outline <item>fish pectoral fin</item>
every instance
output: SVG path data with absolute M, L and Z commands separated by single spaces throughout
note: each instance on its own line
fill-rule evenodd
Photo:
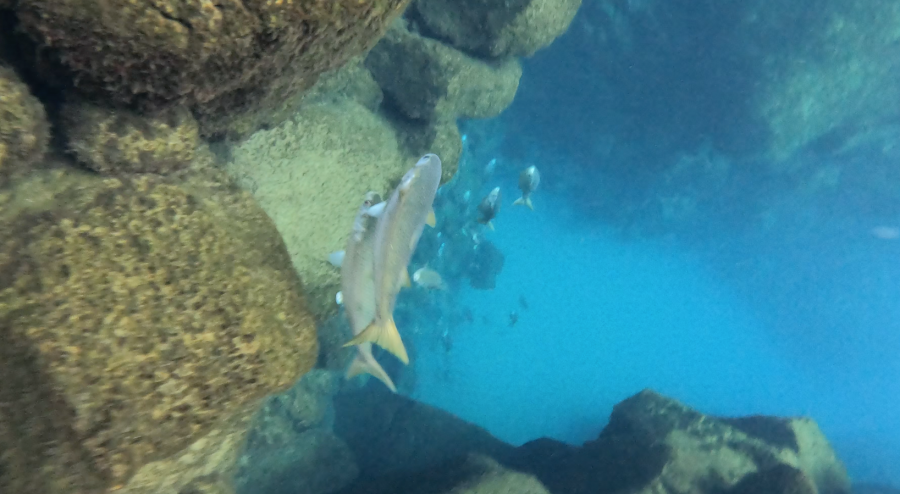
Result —
M 493 224 L 492 221 L 488 221 L 486 224 L 487 227 L 492 231 L 496 230 L 495 229 Z
M 436 216 L 434 210 L 432 209 L 434 208 L 430 209 L 426 218 L 426 224 L 431 227 L 434 228 L 436 225 Z
M 339 250 L 341 251 L 336 251 L 329 254 L 327 259 L 329 263 L 338 268 L 342 267 L 342 263 L 344 259 L 345 255 L 345 250 Z
M 373 343 L 383 348 L 394 355 L 405 364 L 409 363 L 408 355 L 392 317 L 380 325 L 377 320 L 371 324 L 364 330 L 344 345 L 349 346 L 358 345 L 362 343 L 369 342 Z
M 375 218 L 379 218 L 382 214 L 384 210 L 386 205 L 386 201 L 374 205 L 368 208 L 365 214 L 371 217 Z
M 408 288 L 412 286 L 408 271 L 407 269 L 403 269 L 400 273 L 400 277 L 399 282 L 400 286 L 404 288 Z
M 397 389 L 390 377 L 386 372 L 371 354 L 365 355 L 359 351 L 346 372 L 346 378 L 350 379 L 356 376 L 364 374 L 370 374 L 385 384 L 392 392 L 396 393 Z

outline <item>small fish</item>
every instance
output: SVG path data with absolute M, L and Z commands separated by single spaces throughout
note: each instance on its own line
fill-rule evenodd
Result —
M 514 201 L 513 205 L 524 205 L 533 210 L 534 209 L 530 198 L 531 193 L 536 190 L 540 182 L 540 174 L 535 166 L 531 166 L 521 172 L 519 178 L 519 187 L 522 192 L 522 197 Z
M 508 316 L 508 326 L 511 327 L 515 326 L 515 325 L 518 321 L 519 316 L 518 316 L 517 312 L 513 311 L 511 311 Z
M 382 206 L 375 206 L 382 199 L 376 192 L 368 192 L 355 217 L 353 228 L 347 242 L 341 265 L 341 290 L 337 296 L 337 303 L 343 303 L 354 335 L 360 334 L 372 321 L 375 315 L 375 288 L 373 276 L 374 266 L 374 243 L 377 218 L 377 214 Z M 371 374 L 383 382 L 391 391 L 396 392 L 396 388 L 390 377 L 372 355 L 372 342 L 363 342 L 357 346 L 357 352 L 345 375 L 348 379 L 360 374 Z
M 491 220 L 499 213 L 501 201 L 501 195 L 500 188 L 496 187 L 486 196 L 482 200 L 478 207 L 478 216 L 477 221 L 482 224 L 484 224 L 491 230 L 495 230 Z
M 374 269 L 375 313 L 374 321 L 344 346 L 349 346 L 367 342 L 375 343 L 396 356 L 405 364 L 409 363 L 408 355 L 394 321 L 393 312 L 400 287 L 408 281 L 408 264 L 426 224 L 434 227 L 435 221 L 432 206 L 441 178 L 441 161 L 435 154 L 426 154 L 406 173 L 380 213 L 375 231 L 374 248 Z
M 413 274 L 412 281 L 422 288 L 427 289 L 445 290 L 446 287 L 439 273 L 427 267 L 422 267 Z

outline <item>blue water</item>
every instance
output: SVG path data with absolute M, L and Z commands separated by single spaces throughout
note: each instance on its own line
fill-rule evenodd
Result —
M 535 194 L 535 211 L 510 206 L 509 195 L 493 232 L 485 233 L 506 255 L 505 267 L 492 291 L 463 290 L 459 302 L 473 310 L 475 322 L 455 328 L 452 351 L 424 351 L 415 364 L 418 381 L 414 397 L 480 424 L 504 440 L 518 444 L 544 435 L 577 444 L 597 436 L 614 404 L 646 387 L 679 399 L 707 413 L 731 415 L 752 414 L 807 415 L 816 419 L 857 480 L 900 483 L 900 423 L 897 419 L 900 367 L 895 358 L 870 362 L 855 357 L 842 366 L 832 358 L 818 359 L 797 353 L 804 337 L 786 346 L 766 320 L 772 320 L 706 263 L 701 255 L 673 241 L 625 241 L 603 225 L 578 218 L 567 197 L 545 192 Z M 884 350 L 868 337 L 881 329 L 860 327 L 855 344 Z M 515 182 L 509 179 L 499 184 L 507 191 L 515 191 Z M 518 312 L 517 324 L 509 327 L 509 311 Z M 529 307 L 523 308 L 518 300 L 524 296 Z M 816 338 L 806 338 L 813 349 Z

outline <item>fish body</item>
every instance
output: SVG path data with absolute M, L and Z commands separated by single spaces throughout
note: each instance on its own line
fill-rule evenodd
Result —
M 496 187 L 486 196 L 482 200 L 478 207 L 478 222 L 484 224 L 493 231 L 494 229 L 492 220 L 499 212 L 501 201 L 501 195 L 500 188 Z
M 513 202 L 514 205 L 524 205 L 533 210 L 534 209 L 530 198 L 531 193 L 536 190 L 540 182 L 540 174 L 538 170 L 535 166 L 531 166 L 521 172 L 519 178 L 519 187 L 522 192 L 522 197 Z
M 380 202 L 380 195 L 369 191 L 355 218 L 353 228 L 347 242 L 341 264 L 341 290 L 340 295 L 354 335 L 358 335 L 373 321 L 375 313 L 374 254 L 374 242 L 377 219 L 373 214 L 373 206 Z M 389 376 L 375 359 L 372 353 L 372 345 L 369 341 L 357 345 L 357 352 L 346 374 L 348 379 L 357 375 L 366 373 L 374 376 L 383 382 L 389 389 L 396 392 L 396 387 Z
M 439 273 L 427 267 L 422 267 L 413 274 L 412 280 L 419 286 L 426 289 L 444 290 L 446 287 Z
M 408 280 L 408 264 L 426 224 L 435 224 L 432 206 L 441 178 L 441 161 L 435 154 L 426 154 L 405 175 L 385 205 L 377 223 L 374 242 L 374 272 L 375 312 L 374 321 L 346 345 L 355 345 L 365 342 L 372 342 L 384 348 L 396 356 L 404 363 L 408 363 L 408 356 L 393 319 L 393 312 L 400 287 Z

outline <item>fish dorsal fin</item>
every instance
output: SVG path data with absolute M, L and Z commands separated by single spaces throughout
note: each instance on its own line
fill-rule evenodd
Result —
M 426 224 L 431 227 L 434 228 L 436 225 L 436 216 L 434 211 L 433 208 L 430 208 L 428 214 L 426 218 Z

